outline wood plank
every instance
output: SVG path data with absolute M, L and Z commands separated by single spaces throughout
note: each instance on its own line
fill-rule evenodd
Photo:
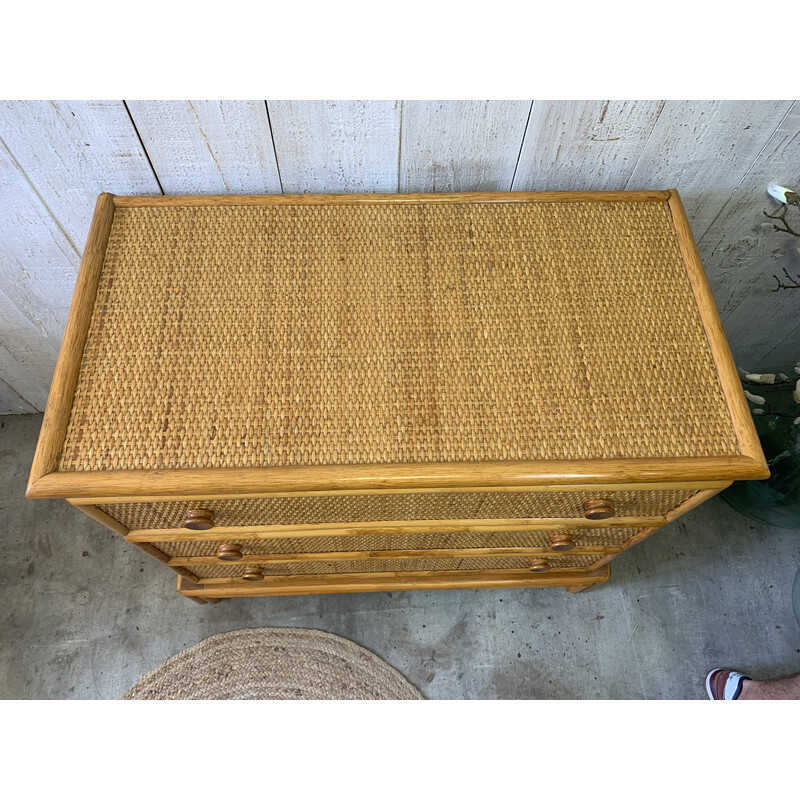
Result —
M 14 390 L 4 381 L 0 378 L 0 415 L 13 414 L 25 414 L 36 413 L 37 410 Z M 0 360 L 0 373 L 2 370 L 2 360 Z
M 800 342 L 798 331 L 796 290 L 773 291 L 776 285 L 773 275 L 781 275 L 784 267 L 794 274 L 800 273 L 800 258 L 795 237 L 773 230 L 771 221 L 764 217 L 763 212 L 776 210 L 780 205 L 765 193 L 770 182 L 797 188 L 797 165 L 800 161 L 800 104 L 795 103 L 713 223 L 698 244 L 737 365 L 748 370 L 756 370 L 785 361 L 795 362 L 800 356 L 792 356 Z
M 79 259 L 97 196 L 105 188 L 117 188 L 129 194 L 160 191 L 122 102 L 85 102 L 0 101 L 0 110 L 0 229 L 3 233 L 0 252 L 0 377 L 38 411 L 44 408 L 78 268 Z
M 472 588 L 496 588 L 559 587 L 591 585 L 607 581 L 610 575 L 610 568 L 606 566 L 593 572 L 566 573 L 562 571 L 539 574 L 516 570 L 398 573 L 383 573 L 344 575 L 271 577 L 259 582 L 231 582 L 209 586 L 193 587 L 185 582 L 178 582 L 179 591 L 186 597 L 235 597 L 368 592 L 404 590 L 422 590 Z
M 27 318 L 23 317 L 15 305 L 0 290 L 0 375 L 14 393 L 20 396 L 36 411 L 41 411 L 45 408 L 50 384 L 58 352 L 58 337 L 54 334 L 49 336 Z M 6 413 L 18 413 L 10 411 Z
M 626 186 L 662 109 L 663 101 L 538 101 L 534 102 L 513 185 L 514 190 L 617 190 Z
M 764 351 L 756 351 L 742 355 L 742 362 L 754 365 L 763 365 L 776 367 L 782 365 L 797 364 L 800 360 L 800 319 L 797 319 L 797 323 L 784 338 L 777 342 L 771 349 Z
M 284 193 L 323 192 L 396 192 L 398 188 L 398 166 L 400 135 L 400 101 L 268 101 L 267 105 L 271 122 L 277 160 Z
M 43 410 L 46 400 L 60 340 L 66 322 L 69 300 L 79 264 L 78 254 L 7 149 L 0 140 L 0 230 L 3 234 L 0 240 L 0 376 L 16 393 L 37 410 Z
M 795 103 L 781 123 L 717 217 L 698 241 L 698 247 L 724 323 L 736 307 L 757 286 L 771 289 L 776 285 L 772 275 L 781 273 L 783 266 L 792 266 L 786 255 L 797 246 L 797 238 L 773 231 L 771 222 L 764 217 L 763 210 L 773 211 L 780 206 L 766 194 L 766 187 L 772 183 L 793 187 L 797 185 L 797 166 L 800 161 L 800 104 Z M 796 300 L 790 290 L 775 297 L 770 318 L 796 309 Z M 727 331 L 735 351 L 739 336 L 747 333 L 739 328 Z
M 98 195 L 105 192 L 129 195 L 144 194 L 162 194 L 123 101 L 37 101 L 0 101 L 0 136 L 43 201 L 78 252 L 82 252 Z M 60 297 L 61 306 L 69 305 L 69 294 Z
M 281 193 L 281 186 L 266 107 L 264 100 L 227 101 L 127 101 L 128 108 L 164 191 L 168 194 L 232 194 Z
M 798 290 L 772 291 L 776 281 L 769 275 L 752 286 L 749 292 L 725 319 L 725 330 L 730 340 L 737 366 L 749 372 L 765 371 L 769 368 L 790 367 L 800 360 L 800 327 L 798 323 Z M 795 263 L 794 274 L 800 274 L 800 259 L 796 252 L 786 252 L 786 263 Z
M 531 106 L 531 101 L 492 101 L 461 100 L 457 101 L 403 101 L 401 134 L 399 192 L 462 192 L 510 190 Z
M 0 206 L 0 229 L 4 233 L 0 242 L 0 290 L 10 303 L 46 337 L 59 337 L 66 321 L 66 315 L 79 263 L 78 253 L 6 148 L 0 144 L 0 195 L 4 199 Z
M 625 188 L 667 189 L 675 186 L 679 191 L 696 240 L 700 239 L 728 201 L 792 105 L 791 101 L 667 101 L 650 135 L 646 145 Z

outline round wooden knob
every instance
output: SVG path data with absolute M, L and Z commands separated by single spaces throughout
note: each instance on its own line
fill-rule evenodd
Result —
M 192 530 L 208 530 L 214 527 L 213 512 L 202 509 L 190 509 L 187 513 L 182 527 Z
M 550 565 L 547 559 L 541 558 L 534 558 L 530 560 L 529 570 L 532 572 L 545 572 L 551 569 Z
M 575 545 L 572 534 L 568 533 L 556 532 L 551 536 L 551 549 L 555 551 L 565 551 L 573 549 Z
M 261 567 L 255 566 L 246 567 L 242 576 L 243 580 L 254 581 L 258 581 L 263 580 L 264 576 Z
M 221 543 L 218 548 L 216 555 L 216 558 L 221 561 L 237 561 L 242 559 L 241 545 L 233 544 Z
M 600 520 L 609 518 L 614 516 L 614 510 L 608 499 L 597 499 L 595 500 L 589 500 L 584 502 L 584 517 L 591 520 Z

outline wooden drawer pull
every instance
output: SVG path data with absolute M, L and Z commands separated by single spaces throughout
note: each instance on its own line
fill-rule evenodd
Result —
M 208 530 L 214 527 L 213 512 L 202 509 L 190 509 L 187 513 L 182 527 L 192 530 Z
M 216 555 L 216 558 L 221 561 L 237 561 L 242 559 L 241 545 L 233 544 L 221 543 L 218 548 Z
M 261 567 L 255 566 L 246 567 L 242 576 L 243 580 L 252 581 L 259 581 L 264 579 L 264 576 Z
M 533 558 L 530 562 L 529 568 L 531 572 L 545 572 L 551 569 L 550 565 L 547 559 L 541 558 Z
M 610 503 L 607 499 L 597 499 L 595 500 L 589 500 L 584 502 L 584 517 L 591 520 L 600 520 L 609 518 L 614 516 L 614 510 Z
M 572 549 L 576 546 L 571 533 L 565 533 L 557 532 L 552 534 L 551 543 L 551 549 L 555 551 L 567 551 Z

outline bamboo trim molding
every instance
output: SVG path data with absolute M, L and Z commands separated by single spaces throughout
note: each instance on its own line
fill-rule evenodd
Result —
M 378 573 L 374 574 L 268 577 L 256 584 L 244 582 L 237 583 L 231 582 L 209 586 L 195 586 L 179 578 L 177 584 L 178 592 L 190 598 L 220 598 L 289 595 L 373 592 L 379 591 L 478 588 L 574 587 L 589 586 L 607 581 L 611 570 L 607 566 L 591 572 L 567 574 L 561 571 L 535 575 L 527 571 L 503 570 L 456 572 Z
M 132 542 L 190 541 L 216 541 L 234 539 L 291 538 L 297 537 L 350 536 L 362 534 L 445 533 L 493 532 L 572 528 L 596 529 L 601 528 L 660 527 L 666 524 L 665 517 L 641 517 L 637 518 L 615 518 L 599 521 L 583 519 L 548 518 L 532 519 L 527 518 L 494 520 L 412 520 L 358 523 L 326 523 L 314 525 L 288 525 L 229 527 L 216 527 L 206 531 L 194 531 L 184 528 L 131 530 L 125 538 Z
M 243 578 L 219 577 L 200 578 L 197 582 L 204 587 L 212 587 L 216 585 L 232 586 L 241 585 L 247 585 L 251 583 Z M 566 579 L 585 574 L 589 571 L 587 567 L 576 567 L 572 566 L 549 570 L 556 573 Z M 526 576 L 531 574 L 529 570 L 512 569 L 506 570 L 474 570 L 464 567 L 457 571 L 462 575 L 471 572 L 514 573 L 518 575 L 522 574 Z M 385 575 L 395 578 L 410 574 L 406 572 L 376 572 L 374 573 L 343 573 L 349 575 L 364 574 L 373 577 Z M 320 580 L 324 579 L 329 573 L 320 573 L 304 577 Z M 421 575 L 437 575 L 440 571 L 426 571 L 428 572 L 410 573 Z M 268 579 L 273 576 L 266 576 L 261 580 Z
M 643 484 L 621 483 L 546 485 L 452 487 L 440 487 L 424 489 L 424 494 L 457 494 L 481 492 L 504 493 L 561 493 L 591 491 L 645 491 L 682 490 L 716 488 L 724 488 L 730 485 L 730 481 L 678 481 Z M 175 494 L 169 495 L 169 501 L 196 501 L 235 499 L 258 499 L 281 498 L 316 497 L 409 494 L 408 489 L 363 489 L 361 490 L 339 490 L 292 492 L 256 492 L 241 496 L 210 494 L 193 495 Z M 68 502 L 75 504 L 96 504 L 158 502 L 165 500 L 164 496 L 152 495 L 136 495 L 135 497 L 123 496 L 76 498 L 67 498 Z
M 753 477 L 768 478 L 770 474 L 744 393 L 713 295 L 694 240 L 686 213 L 677 190 L 670 189 L 668 202 L 682 255 L 686 266 L 718 375 L 742 453 L 757 462 L 761 467 L 761 474 Z
M 676 481 L 681 482 L 726 481 L 768 477 L 762 462 L 747 456 L 704 457 L 534 461 L 528 462 L 502 462 L 357 465 L 199 469 L 94 471 L 90 472 L 50 472 L 29 484 L 26 496 L 30 498 L 71 498 L 80 500 L 88 496 L 99 502 L 108 497 L 137 498 L 144 494 L 159 498 L 170 498 L 176 495 L 195 495 L 248 496 L 255 493 L 301 492 L 376 489 L 415 489 L 490 486 L 559 485 L 624 483 L 639 484 Z
M 190 567 L 194 565 L 211 565 L 282 564 L 300 562 L 362 561 L 377 560 L 406 560 L 436 558 L 522 557 L 545 557 L 555 561 L 560 558 L 578 555 L 615 555 L 623 552 L 620 546 L 578 546 L 567 551 L 557 552 L 548 547 L 519 547 L 403 550 L 299 553 L 285 554 L 266 554 L 244 555 L 236 561 L 223 561 L 214 556 L 174 557 L 167 562 L 169 566 Z
M 30 485 L 34 485 L 39 480 L 56 469 L 65 437 L 80 366 L 114 215 L 113 195 L 105 193 L 98 197 L 74 291 L 67 322 L 53 378 L 30 474 Z
M 277 205 L 342 205 L 365 204 L 453 203 L 552 202 L 664 202 L 670 197 L 667 190 L 610 192 L 602 191 L 540 192 L 499 192 L 387 194 L 383 193 L 337 194 L 226 195 L 130 196 L 114 196 L 114 205 L 121 208 L 150 207 Z

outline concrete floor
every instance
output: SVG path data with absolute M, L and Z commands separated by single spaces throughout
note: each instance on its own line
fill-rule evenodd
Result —
M 310 627 L 342 635 L 378 654 L 408 677 L 429 698 L 570 698 L 703 698 L 706 671 L 716 666 L 736 666 L 757 679 L 800 671 L 800 632 L 791 608 L 792 583 L 800 562 L 800 534 L 749 521 L 716 497 L 612 562 L 611 582 L 575 596 L 561 589 L 434 591 L 227 600 L 215 605 L 198 605 L 176 594 L 174 573 L 62 501 L 25 500 L 24 491 L 42 416 L 0 417 L 0 512 L 2 539 L 0 566 L 0 699 L 117 698 L 143 674 L 174 654 L 212 634 L 240 628 L 271 626 Z

